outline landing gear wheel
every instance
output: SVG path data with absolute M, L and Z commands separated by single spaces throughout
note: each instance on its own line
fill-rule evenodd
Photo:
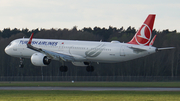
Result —
M 67 72 L 68 71 L 68 67 L 66 66 L 64 66 L 64 72 Z
M 19 67 L 19 68 L 23 68 L 24 66 L 24 64 L 20 64 Z
M 24 58 L 20 58 L 20 63 L 19 68 L 23 68 L 24 67 L 23 60 L 24 62 Z
M 66 66 L 60 66 L 59 70 L 62 72 L 67 72 L 68 71 L 68 67 Z
M 94 71 L 94 67 L 92 66 L 87 66 L 86 68 L 87 72 L 93 72 Z

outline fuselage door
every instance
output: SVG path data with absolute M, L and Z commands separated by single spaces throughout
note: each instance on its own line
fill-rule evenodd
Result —
M 125 46 L 121 46 L 120 49 L 120 56 L 125 56 Z

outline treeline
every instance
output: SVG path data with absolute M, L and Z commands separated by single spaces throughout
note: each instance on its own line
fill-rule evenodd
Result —
M 18 68 L 19 62 L 19 58 L 11 57 L 4 53 L 4 48 L 13 40 L 19 38 L 26 37 L 30 37 L 31 33 L 35 33 L 34 38 L 58 39 L 79 40 L 98 41 L 102 40 L 103 41 L 108 41 L 117 40 L 121 42 L 127 42 L 131 40 L 131 39 L 137 31 L 135 28 L 130 26 L 126 29 L 122 28 L 124 27 L 118 28 L 109 26 L 109 28 L 102 28 L 98 27 L 90 28 L 84 28 L 79 31 L 75 25 L 72 29 L 48 29 L 50 30 L 44 29 L 38 29 L 30 30 L 26 28 L 21 30 L 16 28 L 14 29 L 6 28 L 0 31 L 0 69 L 0 76 L 39 76 L 43 74 L 45 76 L 180 76 L 180 38 L 180 34 L 176 30 L 172 31 L 166 30 L 161 31 L 153 30 L 153 37 L 156 33 L 157 37 L 154 44 L 155 47 L 166 47 L 170 46 L 177 47 L 173 50 L 169 50 L 158 52 L 154 54 L 141 58 L 125 62 L 118 63 L 112 64 L 102 64 L 92 63 L 96 70 L 92 73 L 86 72 L 86 67 L 78 67 L 74 66 L 70 63 L 65 63 L 69 68 L 68 73 L 61 73 L 59 70 L 61 63 L 57 61 L 52 61 L 49 66 L 41 68 L 42 67 L 37 67 L 31 64 L 30 59 L 25 59 L 24 63 L 26 67 L 22 68 Z

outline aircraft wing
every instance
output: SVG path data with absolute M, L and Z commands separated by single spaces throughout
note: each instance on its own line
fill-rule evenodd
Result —
M 47 50 L 35 47 L 31 45 L 32 40 L 34 33 L 32 33 L 30 38 L 27 44 L 27 48 L 31 49 L 38 52 L 45 54 L 47 56 L 52 59 L 60 59 L 64 61 L 74 61 L 75 60 L 74 57 L 68 54 L 63 53 L 59 53 Z

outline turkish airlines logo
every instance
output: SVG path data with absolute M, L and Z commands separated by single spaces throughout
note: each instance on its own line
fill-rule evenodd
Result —
M 139 32 L 140 33 L 137 33 L 135 37 L 136 41 L 139 45 L 144 45 L 148 44 L 151 38 L 152 33 L 151 30 L 148 25 L 144 24 L 143 24 Z
M 105 48 L 105 44 L 101 44 L 96 47 L 92 48 L 89 50 L 85 52 L 85 55 L 88 57 L 95 57 L 99 56 L 104 49 Z

